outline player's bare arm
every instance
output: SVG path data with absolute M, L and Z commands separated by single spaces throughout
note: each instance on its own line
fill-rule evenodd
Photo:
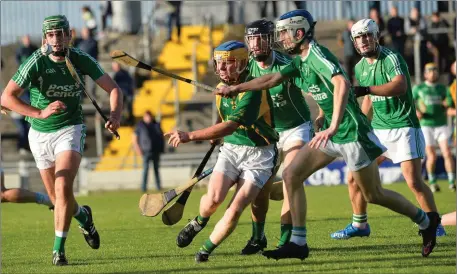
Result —
M 216 144 L 216 145 L 220 144 L 221 140 L 222 139 L 211 139 L 210 142 L 212 144 Z M 216 121 L 214 125 L 216 125 L 222 122 L 222 119 L 220 115 L 218 115 Z
M 254 79 L 248 82 L 242 83 L 238 85 L 228 86 L 222 86 L 217 89 L 214 93 L 217 95 L 225 96 L 225 97 L 229 96 L 233 96 L 246 91 L 259 91 L 271 88 L 276 86 L 287 79 L 287 77 L 281 75 L 278 71 L 277 73 L 270 73 Z
M 325 118 L 325 115 L 323 111 L 319 105 L 318 107 L 318 115 L 315 120 L 315 125 L 318 131 L 323 127 Z
M 362 111 L 369 120 L 371 120 L 373 115 L 372 102 L 369 96 L 364 96 L 364 97 L 361 108 Z
M 174 147 L 178 147 L 180 143 L 186 143 L 192 141 L 198 141 L 219 139 L 226 136 L 231 135 L 240 125 L 239 123 L 232 121 L 228 121 L 216 124 L 210 127 L 204 129 L 198 130 L 191 132 L 185 132 L 177 130 L 164 134 L 165 137 L 169 137 L 168 143 Z
M 2 108 L 8 109 L 18 113 L 22 115 L 38 119 L 45 119 L 54 114 L 66 109 L 66 107 L 64 103 L 60 101 L 55 101 L 42 110 L 29 105 L 25 103 L 18 98 L 23 91 L 23 89 L 19 86 L 12 80 L 10 80 L 1 96 L 1 104 Z
M 376 86 L 370 86 L 369 88 L 370 94 L 381 96 L 399 96 L 405 94 L 407 90 L 407 81 L 405 75 L 396 75 L 392 80 L 392 81 L 382 85 Z
M 322 145 L 324 148 L 331 137 L 337 133 L 338 129 L 343 117 L 344 111 L 345 111 L 348 99 L 350 84 L 343 75 L 339 74 L 332 77 L 331 81 L 334 86 L 334 94 L 333 109 L 334 109 L 330 126 L 326 130 L 316 133 L 315 137 L 310 141 L 309 146 L 314 148 L 318 148 Z
M 111 78 L 108 74 L 105 74 L 95 81 L 96 83 L 110 95 L 110 116 L 108 121 L 104 126 L 111 131 L 116 130 L 120 127 L 120 120 L 123 104 L 122 92 L 118 86 Z

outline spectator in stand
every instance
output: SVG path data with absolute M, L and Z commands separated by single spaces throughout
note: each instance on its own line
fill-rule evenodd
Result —
M 404 24 L 404 20 L 402 17 L 398 16 L 398 9 L 396 6 L 392 6 L 390 10 L 390 15 L 392 17 L 388 20 L 387 25 L 387 30 L 391 37 L 392 43 L 392 48 L 397 51 L 403 56 L 404 56 L 404 50 L 406 41 L 406 37 Z
M 73 47 L 78 48 L 78 45 L 79 43 L 82 39 L 79 37 L 75 28 L 72 28 L 71 31 L 71 38 L 70 45 Z
M 156 186 L 156 190 L 161 190 L 161 184 L 159 171 L 160 161 L 160 156 L 164 151 L 164 147 L 165 143 L 162 130 L 161 131 L 160 123 L 156 122 L 155 118 L 150 111 L 146 111 L 143 116 L 143 120 L 137 124 L 133 137 L 133 144 L 136 152 L 143 157 L 142 191 L 147 192 L 148 175 L 150 162 L 153 162 Z
M 112 62 L 112 69 L 114 73 L 112 77 L 113 79 L 121 89 L 123 93 L 124 102 L 124 106 L 126 107 L 128 115 L 127 122 L 129 125 L 133 125 L 134 121 L 133 111 L 134 89 L 134 84 L 133 79 L 130 75 L 128 71 L 122 68 L 118 62 Z
M 98 43 L 91 35 L 89 28 L 85 27 L 83 27 L 81 33 L 82 38 L 80 41 L 77 46 L 79 49 L 87 53 L 96 60 L 98 60 Z M 95 99 L 96 97 L 96 92 L 97 86 L 95 82 L 87 75 L 86 80 L 86 89 Z
M 350 76 L 351 83 L 354 83 L 354 68 L 357 63 L 360 59 L 359 55 L 356 53 L 351 37 L 351 29 L 354 24 L 354 20 L 350 19 L 347 23 L 347 28 L 341 35 L 339 40 L 340 46 L 344 46 L 344 65 L 345 69 L 348 74 L 349 78 Z
M 379 44 L 382 45 L 384 45 L 384 38 L 385 24 L 381 16 L 380 15 L 379 10 L 375 7 L 371 7 L 370 10 L 369 15 L 370 19 L 374 20 L 378 26 L 380 34 L 379 40 Z
M 111 1 L 103 1 L 101 5 L 102 24 L 102 32 L 106 32 L 105 31 L 107 27 L 107 21 L 108 17 L 111 17 L 111 19 L 113 14 L 112 10 L 112 6 Z
M 168 3 L 172 5 L 174 9 L 174 11 L 169 14 L 168 19 L 168 41 L 172 41 L 172 29 L 173 31 L 172 21 L 174 20 L 177 28 L 178 42 L 179 43 L 181 43 L 181 7 L 182 1 L 168 1 Z
M 277 17 L 277 2 L 275 1 L 263 1 L 261 2 L 260 3 L 260 12 L 261 18 L 267 18 L 267 8 L 268 2 L 271 2 L 272 4 L 273 12 L 273 16 L 275 20 Z
M 19 67 L 34 51 L 35 51 L 39 48 L 38 47 L 31 43 L 30 36 L 28 35 L 26 35 L 22 37 L 21 42 L 22 40 L 22 45 L 17 49 L 16 54 L 16 61 Z
M 405 20 L 405 34 L 412 36 L 418 35 L 420 40 L 420 47 L 421 71 L 423 67 L 424 68 L 426 63 L 433 62 L 428 53 L 427 44 L 426 36 L 427 32 L 427 27 L 425 19 L 421 15 L 419 11 L 416 7 L 413 7 L 410 12 L 410 16 Z M 421 74 L 422 76 L 422 71 Z
M 91 37 L 95 37 L 96 32 L 97 28 L 97 22 L 94 14 L 90 8 L 89 6 L 83 6 L 82 9 L 82 17 L 86 27 L 90 30 L 90 35 Z
M 440 72 L 447 72 L 449 65 L 447 62 L 450 52 L 449 44 L 450 40 L 447 32 L 442 33 L 430 33 L 429 38 L 430 42 L 438 49 L 439 55 L 439 66 Z M 431 21 L 429 27 L 430 32 L 441 29 L 446 29 L 450 27 L 449 23 L 444 19 L 441 18 L 439 12 L 434 12 L 431 17 Z

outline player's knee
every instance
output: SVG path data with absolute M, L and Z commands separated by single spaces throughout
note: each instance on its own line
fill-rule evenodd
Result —
M 447 161 L 451 161 L 452 159 L 452 155 L 450 149 L 446 149 L 442 151 L 442 155 L 444 160 Z
M 289 167 L 285 168 L 282 175 L 284 184 L 285 184 L 286 188 L 293 187 L 296 183 L 296 182 L 300 180 L 300 177 L 298 173 L 294 170 Z
M 209 198 L 210 203 L 209 203 L 211 208 L 217 207 L 221 204 L 223 203 L 224 199 L 225 198 L 221 195 L 216 193 L 207 198 Z
M 434 151 L 429 150 L 426 154 L 427 158 L 427 161 L 430 162 L 436 162 L 437 159 L 436 154 Z

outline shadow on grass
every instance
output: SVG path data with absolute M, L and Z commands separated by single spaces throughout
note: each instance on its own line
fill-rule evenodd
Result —
M 346 247 L 322 248 L 311 248 L 311 252 L 310 257 L 303 261 L 292 259 L 282 260 L 279 262 L 273 260 L 269 260 L 261 256 L 252 256 L 248 258 L 257 261 L 265 260 L 264 263 L 248 265 L 243 264 L 247 257 L 241 256 L 234 252 L 218 252 L 211 256 L 209 263 L 190 265 L 186 267 L 181 267 L 175 268 L 167 266 L 167 269 L 160 269 L 156 266 L 151 266 L 150 270 L 155 273 L 197 271 L 211 270 L 211 272 L 223 271 L 224 272 L 239 272 L 241 268 L 244 271 L 258 271 L 266 268 L 272 270 L 279 267 L 283 271 L 284 266 L 305 266 L 295 271 L 306 272 L 306 265 L 313 268 L 308 270 L 311 272 L 322 272 L 327 273 L 337 271 L 353 271 L 358 268 L 357 264 L 371 270 L 387 271 L 396 268 L 409 268 L 455 266 L 455 259 L 446 254 L 431 254 L 429 258 L 422 258 L 420 251 L 420 244 L 402 244 L 400 245 L 379 245 L 359 246 L 351 248 L 350 250 Z M 174 256 L 166 255 L 155 255 L 152 254 L 143 256 L 125 257 L 114 258 L 114 260 L 122 260 L 143 259 L 183 257 L 185 255 L 178 255 Z M 321 254 L 323 252 L 330 252 L 334 253 L 343 252 L 353 252 L 352 261 L 345 258 L 340 259 L 335 257 L 331 258 Z M 404 256 L 402 249 L 406 251 L 413 248 L 417 248 L 417 253 Z M 370 251 L 369 257 L 358 256 L 358 253 L 365 252 Z M 117 273 L 145 273 L 145 271 L 127 271 Z M 446 243 L 441 246 L 448 247 L 453 247 L 452 243 Z M 323 265 L 329 265 L 323 269 L 314 269 L 320 267 Z M 233 265 L 214 265 L 215 263 L 220 264 L 230 263 Z M 379 254 L 372 254 L 373 250 L 379 250 Z M 402 255 L 395 258 L 395 253 L 399 253 Z M 221 260 L 229 256 L 230 260 Z M 334 267 L 339 264 L 340 266 Z

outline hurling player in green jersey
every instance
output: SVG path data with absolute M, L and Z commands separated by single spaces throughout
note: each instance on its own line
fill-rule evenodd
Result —
M 303 183 L 311 174 L 332 162 L 338 157 L 343 157 L 348 167 L 353 173 L 357 183 L 363 191 L 363 196 L 371 203 L 377 204 L 409 217 L 415 222 L 420 225 L 424 243 L 425 256 L 429 254 L 435 243 L 436 225 L 432 234 L 428 229 L 430 221 L 424 211 L 414 205 L 398 193 L 382 188 L 376 158 L 386 150 L 379 142 L 378 138 L 373 134 L 367 118 L 363 115 L 351 90 L 349 80 L 341 68 L 337 59 L 328 49 L 318 44 L 313 38 L 315 21 L 310 13 L 305 10 L 295 10 L 282 15 L 276 24 L 275 38 L 290 54 L 297 55 L 290 64 L 279 72 L 265 75 L 251 81 L 228 87 L 219 87 L 214 93 L 226 96 L 247 91 L 260 90 L 273 87 L 290 78 L 302 78 L 308 87 L 304 90 L 310 93 L 321 109 L 321 114 L 318 120 L 322 126 L 322 130 L 316 133 L 308 145 L 304 146 L 283 173 L 283 179 L 287 189 L 292 217 L 293 227 L 290 242 L 275 250 L 262 252 L 265 256 L 277 259 L 288 258 L 296 258 L 303 259 L 308 257 L 309 251 L 306 239 L 306 199 Z
M 37 166 L 48 193 L 55 206 L 54 215 L 55 237 L 52 264 L 59 266 L 68 264 L 65 254 L 65 244 L 72 217 L 76 219 L 86 241 L 91 248 L 98 249 L 100 245 L 100 237 L 94 225 L 90 206 L 79 206 L 75 199 L 73 192 L 73 183 L 79 167 L 85 142 L 86 129 L 83 123 L 81 103 L 82 87 L 74 80 L 66 66 L 65 57 L 69 57 L 74 65 L 79 76 L 88 75 L 102 88 L 110 95 L 110 105 L 111 113 L 108 121 L 104 126 L 111 131 L 116 130 L 119 126 L 119 121 L 122 108 L 122 94 L 119 88 L 108 74 L 104 73 L 97 61 L 82 51 L 68 47 L 71 39 L 69 22 L 64 15 L 47 16 L 42 25 L 42 48 L 33 53 L 20 67 L 8 84 L 1 97 L 1 105 L 25 116 L 31 125 L 29 136 L 30 147 Z M 25 88 L 29 88 L 31 101 L 30 105 L 25 104 L 17 97 Z
M 313 126 L 310 120 L 310 112 L 307 104 L 300 87 L 298 87 L 293 78 L 275 87 L 269 89 L 274 108 L 273 112 L 275 128 L 279 135 L 278 149 L 279 153 L 279 157 L 275 172 L 278 170 L 282 162 L 287 166 L 303 146 L 310 141 L 313 135 Z M 283 68 L 290 63 L 292 59 L 288 55 L 272 49 L 274 30 L 274 23 L 265 19 L 261 19 L 250 23 L 246 26 L 245 33 L 245 41 L 248 46 L 250 53 L 248 68 L 250 75 L 255 78 L 273 72 L 278 72 Z M 271 186 L 275 177 L 273 176 L 259 194 L 256 199 L 251 205 L 252 225 L 252 235 L 244 249 L 240 252 L 243 256 L 257 253 L 262 250 L 267 246 L 267 240 L 264 234 L 264 228 L 267 211 L 268 211 Z M 284 199 L 281 212 L 281 234 L 278 246 L 281 246 L 290 240 L 292 226 L 292 222 L 289 210 L 289 203 L 286 195 L 284 195 Z M 283 193 L 285 193 L 285 186 L 281 183 L 283 189 Z
M 372 19 L 363 19 L 354 24 L 351 30 L 351 35 L 355 48 L 363 56 L 355 68 L 355 76 L 360 86 L 354 88 L 357 96 L 369 95 L 364 98 L 362 109 L 365 114 L 373 117 L 371 123 L 375 134 L 387 149 L 378 160 L 379 164 L 387 158 L 394 163 L 400 163 L 403 175 L 409 187 L 413 191 L 420 206 L 427 214 L 430 220 L 429 232 L 433 229 L 441 231 L 440 221 L 433 195 L 430 189 L 424 182 L 422 175 L 421 159 L 424 155 L 424 137 L 417 116 L 411 88 L 410 77 L 406 63 L 400 54 L 378 44 L 379 30 L 377 24 Z M 346 239 L 356 236 L 369 236 L 371 230 L 367 222 L 367 203 L 363 198 L 362 194 L 351 173 L 348 173 L 348 180 L 349 194 L 353 209 L 352 222 L 343 229 L 331 234 L 332 239 Z M 428 255 L 437 239 L 432 239 L 432 247 L 424 249 L 424 255 Z M 422 235 L 427 226 L 419 225 Z
M 168 143 L 176 147 L 181 143 L 202 140 L 215 140 L 223 138 L 224 144 L 221 149 L 208 186 L 208 192 L 201 198 L 199 214 L 182 229 L 177 238 L 177 246 L 182 247 L 188 246 L 196 235 L 205 227 L 210 217 L 225 199 L 230 188 L 236 184 L 236 190 L 230 204 L 221 220 L 217 223 L 212 233 L 197 253 L 195 257 L 196 262 L 203 262 L 207 261 L 211 252 L 227 238 L 234 230 L 243 211 L 256 197 L 271 176 L 276 163 L 277 155 L 276 143 L 279 138 L 277 133 L 274 129 L 271 98 L 267 90 L 260 92 L 242 94 L 229 98 L 216 97 L 216 103 L 219 114 L 219 120 L 217 124 L 207 128 L 191 132 L 174 131 L 164 135 L 170 138 Z M 227 41 L 214 49 L 214 61 L 216 73 L 222 82 L 219 86 L 236 84 L 251 79 L 249 73 L 246 69 L 248 62 L 248 51 L 244 43 L 236 41 Z
M 447 112 L 448 107 L 453 107 L 453 101 L 448 89 L 445 85 L 438 83 L 439 75 L 438 66 L 432 62 L 425 65 L 424 74 L 425 81 L 422 83 L 413 87 L 413 95 L 417 106 L 416 113 L 419 119 L 425 139 L 426 166 L 430 187 L 433 192 L 441 191 L 435 177 L 435 165 L 437 160 L 436 153 L 436 147 L 439 146 L 444 160 L 445 167 L 448 177 L 449 188 L 452 192 L 456 190 L 455 179 L 455 165 L 449 142 L 452 133 L 447 124 L 448 119 Z

